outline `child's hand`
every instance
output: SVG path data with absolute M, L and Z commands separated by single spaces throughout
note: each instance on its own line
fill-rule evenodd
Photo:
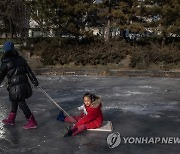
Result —
M 0 85 L 0 88 L 4 87 L 4 85 Z
M 36 88 L 38 88 L 39 84 L 40 83 L 35 83 L 34 86 Z
M 78 110 L 83 110 L 84 108 L 83 104 L 82 106 L 78 107 Z

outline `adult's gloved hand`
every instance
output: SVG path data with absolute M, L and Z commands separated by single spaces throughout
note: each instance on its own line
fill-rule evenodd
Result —
M 39 83 L 35 83 L 34 86 L 36 89 L 38 87 Z

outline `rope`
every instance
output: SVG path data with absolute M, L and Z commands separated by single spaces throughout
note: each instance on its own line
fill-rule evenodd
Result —
M 71 121 L 76 121 L 73 117 L 68 114 L 64 109 L 55 102 L 52 98 L 42 87 L 38 86 L 41 90 L 53 103 L 62 111 L 69 117 L 73 120 Z M 76 123 L 74 122 L 73 122 L 74 124 Z

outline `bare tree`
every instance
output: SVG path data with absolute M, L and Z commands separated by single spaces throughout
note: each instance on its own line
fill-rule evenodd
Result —
M 27 35 L 27 31 L 29 27 L 28 28 L 29 16 L 30 15 L 27 7 L 24 5 L 23 0 L 5 0 L 0 2 L 1 11 L 0 12 L 0 20 L 2 23 L 3 29 L 6 34 L 6 37 L 11 37 L 9 38 L 16 37 L 26 37 Z

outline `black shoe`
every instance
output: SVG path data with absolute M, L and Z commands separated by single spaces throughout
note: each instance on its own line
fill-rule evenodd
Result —
M 73 133 L 70 127 L 68 127 L 63 134 L 62 137 L 68 137 L 72 136 L 72 132 Z

